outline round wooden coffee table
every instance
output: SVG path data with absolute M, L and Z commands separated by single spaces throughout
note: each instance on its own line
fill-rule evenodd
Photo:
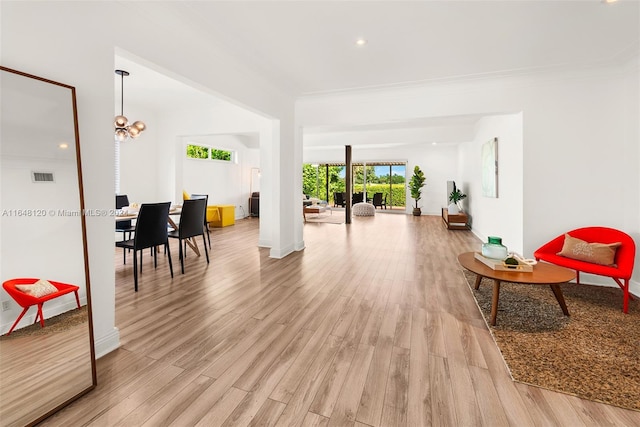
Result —
M 562 292 L 559 285 L 575 279 L 576 273 L 572 270 L 562 267 L 546 263 L 539 263 L 535 265 L 532 272 L 506 271 L 495 270 L 476 259 L 474 252 L 468 252 L 458 255 L 458 261 L 461 266 L 477 275 L 474 288 L 479 289 L 480 283 L 483 276 L 494 281 L 490 322 L 492 326 L 496 325 L 500 287 L 500 281 L 524 284 L 543 285 L 549 285 L 564 314 L 568 316 L 569 314 Z

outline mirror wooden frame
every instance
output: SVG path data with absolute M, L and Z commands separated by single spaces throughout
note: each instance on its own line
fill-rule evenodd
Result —
M 42 421 L 46 418 L 57 412 L 62 408 L 95 388 L 97 384 L 96 363 L 93 328 L 90 283 L 87 245 L 83 183 L 81 161 L 76 92 L 75 87 L 6 67 L 0 65 L 0 73 L 10 73 L 44 83 L 58 86 L 69 90 L 70 100 L 72 104 L 73 124 L 73 132 L 75 139 L 75 150 L 77 178 L 79 195 L 79 206 L 82 242 L 82 251 L 84 258 L 84 274 L 86 294 L 88 333 L 90 355 L 91 373 L 90 385 L 84 388 L 84 382 L 88 383 L 88 379 L 83 381 L 82 389 L 71 391 L 73 395 L 58 405 L 54 403 L 55 407 L 41 407 L 39 412 L 33 409 L 33 403 L 29 407 L 29 414 L 21 419 L 20 423 L 24 423 L 28 426 L 32 426 Z M 1 281 L 8 280 L 4 276 Z M 39 408 L 36 401 L 35 406 Z M 1 413 L 0 418 L 3 418 Z

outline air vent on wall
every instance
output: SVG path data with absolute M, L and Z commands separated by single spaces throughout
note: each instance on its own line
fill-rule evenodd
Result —
M 38 172 L 32 171 L 32 181 L 36 183 L 41 182 L 54 182 L 54 174 L 51 172 Z

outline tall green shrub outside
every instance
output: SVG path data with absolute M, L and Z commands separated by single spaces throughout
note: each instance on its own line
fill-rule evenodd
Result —
M 373 199 L 373 195 L 378 192 L 383 194 L 383 200 L 386 194 L 387 200 L 387 206 L 391 206 L 402 207 L 406 206 L 406 201 L 405 184 L 392 184 L 390 192 L 389 184 L 377 184 L 367 183 L 367 196 L 369 199 Z M 354 184 L 354 193 L 363 191 L 363 184 Z

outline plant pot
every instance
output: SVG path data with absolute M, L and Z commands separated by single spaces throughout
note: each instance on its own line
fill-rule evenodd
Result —
M 457 204 L 453 203 L 452 203 L 448 205 L 448 214 L 450 214 L 454 215 L 460 213 L 460 210 Z
M 413 216 L 421 216 L 421 208 L 413 208 Z

